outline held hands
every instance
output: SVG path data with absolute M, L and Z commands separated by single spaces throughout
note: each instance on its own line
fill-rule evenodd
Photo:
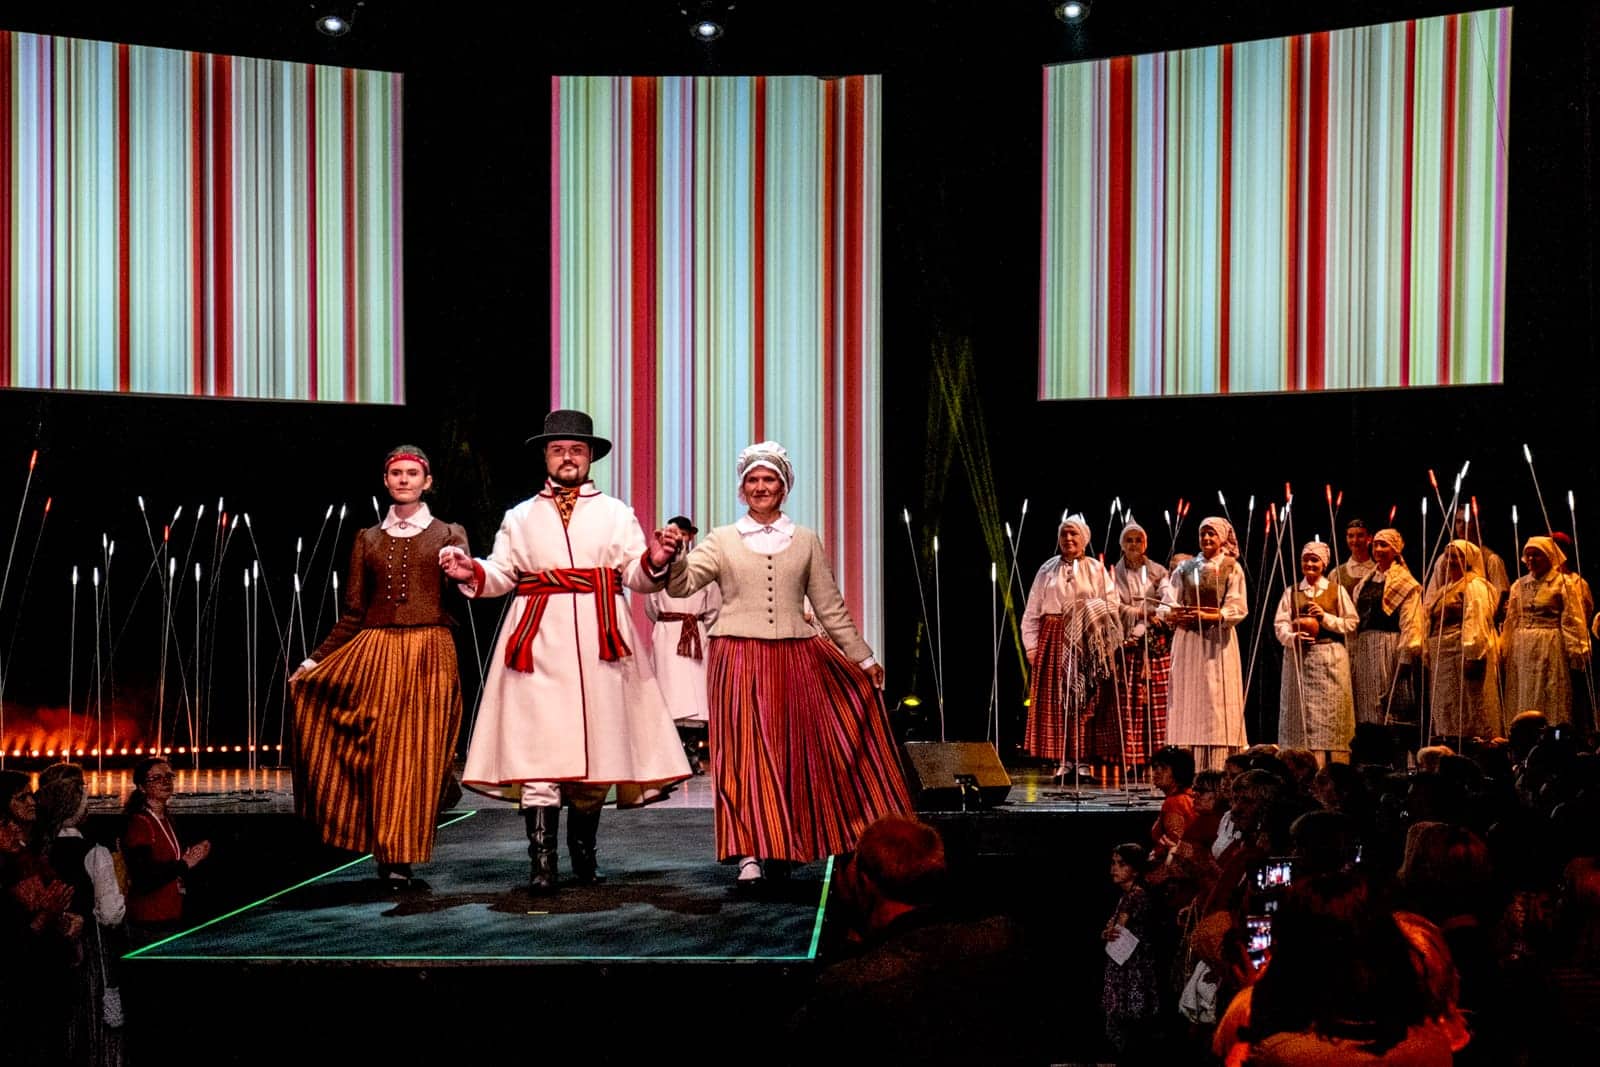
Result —
M 665 567 L 676 558 L 683 544 L 682 530 L 672 524 L 668 524 L 650 534 L 648 549 L 648 558 L 651 568 L 658 571 Z
M 476 576 L 471 557 L 459 546 L 450 545 L 441 549 L 439 555 L 439 563 L 446 576 L 458 582 L 472 582 Z
M 186 849 L 181 858 L 186 867 L 192 869 L 209 856 L 211 849 L 210 841 L 202 841 Z

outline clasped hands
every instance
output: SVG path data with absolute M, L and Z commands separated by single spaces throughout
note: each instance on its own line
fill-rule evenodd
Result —
M 670 564 L 678 555 L 684 543 L 684 532 L 674 525 L 669 524 L 652 532 L 647 539 L 647 558 L 651 569 L 658 571 Z M 475 580 L 476 574 L 472 558 L 465 550 L 457 546 L 446 546 L 439 551 L 439 564 L 445 575 L 454 581 L 467 583 Z
M 1185 630 L 1194 630 L 1199 623 L 1219 623 L 1222 619 L 1222 614 L 1219 608 L 1178 606 L 1170 609 L 1167 616 L 1167 621 Z

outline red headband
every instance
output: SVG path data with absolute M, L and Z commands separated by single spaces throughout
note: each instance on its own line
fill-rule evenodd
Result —
M 412 460 L 421 465 L 426 475 L 431 476 L 430 466 L 426 458 L 418 454 L 406 452 L 390 456 L 384 464 L 384 473 L 397 461 Z

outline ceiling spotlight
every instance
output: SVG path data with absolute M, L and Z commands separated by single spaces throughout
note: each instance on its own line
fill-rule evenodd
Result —
M 314 25 L 319 32 L 329 37 L 342 37 L 351 32 L 357 11 L 363 4 L 363 0 L 343 0 L 343 2 L 323 2 L 309 4 L 314 13 Z
M 1090 0 L 1065 0 L 1054 5 L 1054 11 L 1057 18 L 1064 23 L 1070 25 L 1078 25 L 1087 19 L 1090 13 Z
M 726 0 L 681 0 L 679 7 L 681 13 L 689 19 L 688 28 L 691 37 L 700 42 L 711 42 L 724 35 L 727 16 L 736 5 Z

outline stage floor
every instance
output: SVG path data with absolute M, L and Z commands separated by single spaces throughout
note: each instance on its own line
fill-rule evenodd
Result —
M 719 1034 L 718 1054 L 741 1047 L 770 1051 L 819 970 L 844 949 L 831 863 L 814 863 L 754 900 L 734 892 L 735 868 L 715 862 L 710 780 L 694 777 L 661 804 L 637 811 L 606 810 L 599 831 L 600 861 L 610 881 L 538 898 L 529 893 L 525 830 L 515 807 L 470 794 L 442 819 L 433 861 L 416 869 L 424 886 L 394 894 L 378 884 L 373 860 L 320 847 L 310 826 L 294 817 L 289 772 L 204 772 L 181 782 L 174 810 L 190 839 L 210 838 L 216 847 L 188 901 L 208 920 L 126 959 L 130 1039 L 164 1043 L 165 1005 L 186 1003 L 194 1039 L 225 1062 L 259 1062 L 303 1054 L 305 1035 L 316 1033 L 327 1056 L 423 1058 L 500 1055 L 526 1044 L 525 1026 L 547 1026 L 558 1004 L 560 1032 L 605 1035 L 599 1063 L 633 1063 L 679 1053 L 705 1058 L 704 1034 Z M 1070 789 L 1035 768 L 1017 768 L 1006 804 L 976 812 L 924 812 L 946 841 L 952 897 L 966 914 L 1006 914 L 1020 922 L 1042 969 L 1017 974 L 1022 988 L 1052 989 L 1053 1062 L 1079 1058 L 1099 1040 L 1100 929 L 1114 897 L 1104 871 L 1112 845 L 1146 837 L 1160 801 L 1146 789 Z M 103 806 L 115 808 L 132 781 L 100 780 Z M 435 1029 L 445 1007 L 470 1005 L 470 1022 Z M 264 1014 L 297 1022 L 238 1041 Z M 629 1022 L 618 1028 L 618 1004 Z
M 360 857 L 130 955 L 130 960 L 188 960 L 315 963 L 425 963 L 429 965 L 547 962 L 695 961 L 801 963 L 815 959 L 832 873 L 832 861 L 805 866 L 755 899 L 734 892 L 735 867 L 716 864 L 710 808 L 655 808 L 604 814 L 599 840 L 607 884 L 585 887 L 564 884 L 557 894 L 537 898 L 527 890 L 529 864 L 522 818 L 513 808 L 500 807 L 454 811 L 442 821 L 432 862 L 416 869 L 421 882 L 409 890 L 393 893 L 378 882 L 372 858 Z

